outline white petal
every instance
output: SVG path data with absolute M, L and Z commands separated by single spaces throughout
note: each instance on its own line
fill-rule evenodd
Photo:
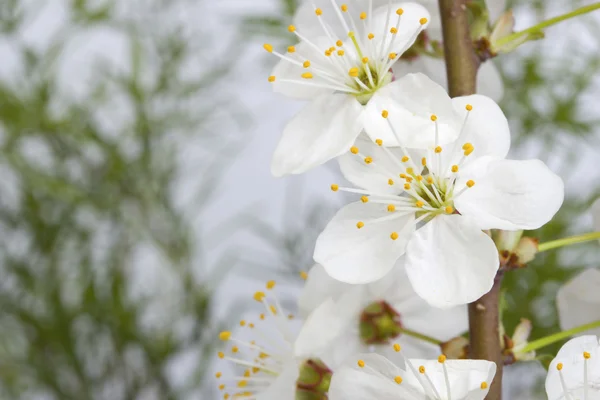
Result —
M 600 271 L 595 268 L 589 268 L 579 274 L 560 288 L 557 294 L 557 304 L 561 330 L 568 330 L 589 323 L 600 320 Z M 600 335 L 600 328 L 585 333 L 591 334 Z
M 256 400 L 272 400 L 291 399 L 295 398 L 296 388 L 296 383 L 299 374 L 298 365 L 293 361 L 289 361 L 284 367 L 281 373 L 271 385 L 263 392 L 256 397 Z
M 557 369 L 558 362 L 563 364 L 561 372 L 572 399 L 583 399 L 584 373 L 584 361 L 583 352 L 589 352 L 591 357 L 587 361 L 588 395 L 590 399 L 595 399 L 600 397 L 600 349 L 597 336 L 588 335 L 572 339 L 565 344 L 559 351 L 556 357 L 550 364 L 546 381 L 546 390 L 549 400 L 565 400 L 564 393 L 561 383 L 559 372 Z
M 561 178 L 556 175 L 540 160 L 497 160 L 487 163 L 487 169 L 477 163 L 479 159 L 460 172 L 460 181 L 456 184 L 462 188 L 461 182 L 467 179 L 472 179 L 471 171 L 482 177 L 474 179 L 476 185 L 467 190 L 455 200 L 455 207 L 463 215 L 473 217 L 481 229 L 497 229 L 514 230 L 537 229 L 549 221 L 559 209 L 562 204 L 564 196 L 564 186 Z
M 319 73 L 315 73 L 313 79 L 307 80 L 301 77 L 303 73 L 310 71 L 287 60 L 281 59 L 274 68 L 271 74 L 276 78 L 272 85 L 273 91 L 295 99 L 304 100 L 311 100 L 321 95 L 333 92 L 334 90 L 312 86 L 316 84 L 330 84 L 329 82 L 319 77 Z M 308 60 L 321 69 L 329 70 L 329 64 L 318 65 L 321 56 L 313 47 L 306 43 L 302 42 L 294 46 L 296 50 L 294 54 L 286 53 L 289 58 L 302 62 Z M 326 38 L 320 36 L 313 39 L 314 43 L 319 47 L 327 48 L 330 41 Z M 299 83 L 286 82 L 283 80 L 294 80 Z
M 355 356 L 353 360 L 349 361 L 334 373 L 329 390 L 329 400 L 336 400 L 425 400 L 421 390 L 405 383 L 397 384 L 394 379 L 399 375 L 403 380 L 408 374 L 385 358 L 376 354 L 360 354 Z M 362 368 L 357 365 L 358 360 L 363 360 L 366 365 Z
M 402 54 L 413 44 L 417 37 L 419 32 L 428 26 L 431 18 L 430 14 L 426 8 L 419 4 L 407 2 L 397 2 L 391 4 L 391 14 L 387 5 L 377 8 L 373 13 L 373 19 L 371 22 L 374 35 L 373 43 L 374 47 L 378 52 L 383 48 L 385 53 L 382 56 L 392 53 Z M 398 32 L 394 35 L 389 32 L 383 32 L 389 14 L 389 18 L 387 26 L 390 29 L 397 26 Z M 395 12 L 401 7 L 404 11 L 400 17 Z M 420 25 L 421 18 L 427 18 L 428 22 L 424 25 Z
M 593 203 L 591 210 L 594 222 L 594 229 L 599 232 L 600 232 L 600 198 Z
M 345 178 L 358 187 L 378 193 L 400 194 L 404 191 L 403 187 L 404 181 L 397 176 L 404 171 L 398 164 L 402 156 L 401 149 L 388 149 L 398 162 L 393 162 L 387 152 L 375 143 L 366 135 L 360 135 L 354 145 L 359 148 L 359 154 L 347 153 L 338 158 L 341 171 Z M 372 157 L 373 162 L 369 164 L 365 163 L 363 157 Z M 394 185 L 389 185 L 389 179 L 393 179 Z
M 310 270 L 305 284 L 298 300 L 299 311 L 302 317 L 306 317 L 314 310 L 326 300 L 331 297 L 335 301 L 347 290 L 354 286 L 339 281 L 332 278 L 326 273 L 324 268 L 320 264 L 315 264 Z
M 440 215 L 419 229 L 408 244 L 406 266 L 408 275 L 417 293 L 434 307 L 447 308 L 472 302 L 479 298 L 491 289 L 499 266 L 498 252 L 491 238 L 481 231 L 471 219 L 458 215 Z
M 284 130 L 283 135 L 275 151 L 271 166 L 271 170 L 274 176 L 279 177 L 288 174 L 299 174 L 334 158 L 348 151 L 361 131 L 362 127 L 360 123 L 362 111 L 362 107 L 354 97 L 341 94 L 327 94 L 318 97 L 308 105 L 288 123 Z
M 466 124 L 458 143 L 457 149 L 460 150 L 465 142 L 470 142 L 474 147 L 474 152 L 468 157 L 474 157 L 493 156 L 499 158 L 505 158 L 508 153 L 510 145 L 510 131 L 507 119 L 498 105 L 491 98 L 481 95 L 472 95 L 468 96 L 463 96 L 452 99 L 453 105 L 463 122 L 468 112 L 469 113 Z M 472 110 L 470 112 L 465 109 L 468 104 L 472 105 Z M 462 157 L 462 151 L 458 151 L 458 155 Z
M 345 331 L 357 324 L 358 317 L 362 308 L 361 287 L 355 286 L 347 291 L 336 301 L 330 298 L 325 301 L 311 313 L 305 322 L 294 344 L 294 355 L 298 358 L 323 358 L 332 348 Z
M 504 85 L 502 77 L 496 66 L 494 64 L 492 60 L 487 61 L 482 63 L 479 68 L 477 78 L 477 93 L 489 97 L 497 102 L 501 101 L 504 95 Z
M 447 341 L 457 336 L 461 335 L 468 330 L 468 314 L 467 307 L 462 305 L 446 309 L 442 309 L 430 306 L 424 302 L 418 312 L 402 312 L 401 308 L 397 309 L 401 313 L 403 326 L 407 329 L 422 333 L 442 341 Z
M 355 284 L 372 282 L 381 278 L 391 270 L 398 259 L 405 251 L 407 241 L 414 230 L 414 213 L 391 220 L 376 222 L 370 222 L 375 219 L 390 215 L 386 205 L 358 202 L 347 205 L 338 212 L 323 231 L 317 240 L 314 256 L 315 261 L 321 264 L 330 276 L 340 281 Z M 394 232 L 398 232 L 398 240 L 392 240 L 390 236 Z M 356 225 L 361 220 L 365 225 L 359 230 Z
M 380 137 L 387 145 L 395 146 L 400 145 L 413 148 L 429 148 L 435 145 L 435 123 L 430 119 L 433 113 L 437 116 L 439 144 L 443 144 L 456 140 L 462 122 L 452 106 L 452 101 L 444 89 L 425 75 L 418 73 L 407 75 L 377 91 L 366 106 L 364 117 L 364 125 L 366 133 L 374 140 Z M 387 110 L 390 115 L 385 119 L 381 116 L 383 110 Z M 393 126 L 394 131 L 390 128 L 389 123 Z
M 414 386 L 419 385 L 420 379 L 427 386 L 425 378 L 418 371 L 419 367 L 423 366 L 427 375 L 435 387 L 438 393 L 446 398 L 447 390 L 444 371 L 444 365 L 445 365 L 450 383 L 450 391 L 452 399 L 463 400 L 483 400 L 487 394 L 492 381 L 496 372 L 496 364 L 492 362 L 483 360 L 447 360 L 443 365 L 436 360 L 410 359 L 406 362 L 413 366 L 409 371 L 406 381 Z M 486 382 L 487 389 L 481 389 L 481 383 Z

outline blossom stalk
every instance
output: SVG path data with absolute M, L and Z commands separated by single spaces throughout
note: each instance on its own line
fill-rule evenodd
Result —
M 539 244 L 538 248 L 538 252 L 541 252 L 563 247 L 581 243 L 594 240 L 600 239 L 600 232 L 593 232 L 571 237 L 565 238 L 560 239 Z
M 570 337 L 592 329 L 600 327 L 600 321 L 596 321 L 591 323 L 583 325 L 564 331 L 553 334 L 543 338 L 538 339 L 529 343 L 518 352 L 525 353 L 543 348 L 550 345 Z

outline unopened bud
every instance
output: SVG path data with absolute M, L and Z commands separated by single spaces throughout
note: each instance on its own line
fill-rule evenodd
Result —
M 545 34 L 541 31 L 537 31 L 516 37 L 511 40 L 506 39 L 514 33 L 515 20 L 511 9 L 501 16 L 495 24 L 489 38 L 491 51 L 495 54 L 502 53 L 508 53 L 514 50 L 519 46 L 527 41 L 538 40 L 544 38 Z
M 461 336 L 459 336 L 441 344 L 440 343 L 441 352 L 449 359 L 466 359 L 468 355 L 469 340 L 465 338 Z
M 538 247 L 539 243 L 538 239 L 531 237 L 522 237 L 513 253 L 518 257 L 518 263 L 523 266 L 532 261 L 535 257 L 538 252 Z

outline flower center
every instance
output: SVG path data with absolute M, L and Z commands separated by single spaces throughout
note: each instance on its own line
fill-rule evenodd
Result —
M 390 340 L 399 336 L 402 331 L 402 326 L 400 316 L 386 301 L 378 301 L 370 304 L 362 311 L 359 321 L 359 330 L 362 341 L 367 344 L 387 344 Z
M 323 362 L 317 359 L 309 359 L 302 363 L 299 368 L 299 376 L 296 385 L 296 400 L 327 400 L 327 394 L 333 373 Z

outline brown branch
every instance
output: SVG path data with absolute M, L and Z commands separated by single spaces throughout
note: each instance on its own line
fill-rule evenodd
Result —
M 440 10 L 442 21 L 444 49 L 447 68 L 447 73 L 450 97 L 474 94 L 476 90 L 476 79 L 478 67 L 480 62 L 475 53 L 470 35 L 465 0 L 439 0 Z M 502 276 L 498 275 L 491 291 L 476 302 L 469 304 L 470 353 L 470 357 L 474 359 L 483 359 L 494 361 L 497 366 L 497 373 L 485 400 L 501 400 L 502 378 L 502 371 L 503 361 L 502 357 L 499 330 L 499 299 Z

